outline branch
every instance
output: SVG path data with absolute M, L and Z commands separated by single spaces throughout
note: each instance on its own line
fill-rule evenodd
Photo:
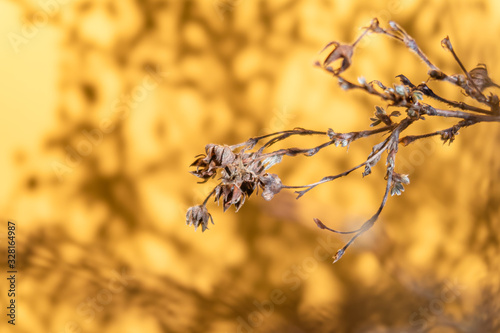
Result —
M 416 141 L 439 135 L 444 143 L 452 144 L 460 129 L 485 122 L 500 122 L 500 101 L 497 95 L 491 93 L 487 97 L 482 93 L 487 87 L 500 88 L 489 78 L 485 64 L 480 64 L 468 72 L 454 50 L 448 37 L 442 40 L 442 45 L 451 52 L 464 74 L 447 75 L 434 65 L 403 28 L 391 21 L 388 28 L 381 28 L 377 19 L 373 19 L 370 24 L 352 44 L 345 44 L 335 41 L 329 42 L 320 53 L 328 52 L 323 61 L 316 61 L 315 65 L 336 78 L 341 88 L 345 90 L 359 89 L 388 103 L 388 107 L 397 107 L 405 111 L 394 111 L 388 114 L 382 106 L 375 106 L 374 116 L 370 117 L 372 129 L 343 133 L 336 133 L 331 129 L 319 131 L 296 128 L 251 138 L 244 142 L 231 146 L 210 144 L 205 147 L 205 154 L 199 155 L 191 165 L 195 170 L 190 172 L 205 182 L 219 175 L 220 182 L 216 185 L 201 205 L 190 208 L 186 216 L 187 225 L 202 226 L 202 231 L 208 229 L 208 223 L 213 220 L 206 207 L 209 198 L 214 197 L 216 202 L 223 201 L 223 211 L 234 205 L 237 212 L 249 196 L 261 189 L 264 199 L 270 200 L 283 189 L 295 189 L 299 199 L 315 187 L 348 175 L 364 166 L 363 177 L 370 175 L 373 167 L 379 162 L 383 155 L 387 152 L 385 177 L 386 185 L 382 200 L 376 212 L 357 229 L 349 231 L 341 231 L 328 227 L 318 218 L 313 219 L 318 227 L 338 234 L 351 234 L 351 238 L 334 256 L 334 262 L 338 261 L 354 241 L 373 226 L 378 219 L 387 203 L 389 196 L 403 194 L 404 186 L 410 183 L 409 176 L 395 172 L 395 162 L 400 145 L 404 147 Z M 358 78 L 358 83 L 352 82 L 341 75 L 353 64 L 352 58 L 355 48 L 364 37 L 370 33 L 376 33 L 396 40 L 402 43 L 425 63 L 429 69 L 427 81 L 416 85 L 403 74 L 398 75 L 399 83 L 394 83 L 390 86 L 376 80 L 368 82 L 362 77 Z M 303 155 L 310 157 L 331 146 L 349 147 L 355 140 L 383 133 L 386 137 L 373 146 L 371 152 L 364 161 L 345 171 L 335 175 L 326 176 L 314 183 L 303 185 L 283 185 L 278 175 L 267 172 L 273 166 L 282 162 L 284 156 L 292 157 Z M 451 127 L 429 133 L 401 136 L 414 122 L 425 121 L 425 116 L 447 118 L 459 118 L 459 122 Z M 454 101 L 444 98 L 427 86 L 429 80 L 445 81 L 453 84 L 461 89 L 466 98 L 486 105 L 489 109 L 474 106 L 464 101 Z M 291 147 L 273 150 L 272 146 L 293 136 L 319 136 L 328 136 L 326 141 L 316 146 L 308 148 Z M 434 101 L 442 102 L 455 109 L 447 110 L 435 107 L 428 103 Z M 337 68 L 332 67 L 338 60 L 342 60 Z

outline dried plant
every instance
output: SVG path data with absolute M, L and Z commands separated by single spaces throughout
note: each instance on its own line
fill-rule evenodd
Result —
M 383 198 L 376 212 L 356 230 L 342 231 L 331 229 L 318 219 L 313 219 L 318 227 L 339 234 L 351 234 L 352 238 L 334 256 L 334 262 L 338 261 L 355 239 L 371 228 L 377 220 L 386 204 L 389 195 L 400 195 L 404 190 L 404 186 L 410 183 L 409 176 L 395 172 L 397 152 L 400 146 L 406 146 L 418 140 L 440 135 L 442 142 L 451 144 L 461 128 L 470 126 L 483 122 L 500 122 L 500 109 L 498 96 L 491 93 L 487 96 L 483 93 L 486 88 L 499 86 L 490 79 L 485 65 L 481 64 L 468 72 L 456 54 L 448 37 L 442 40 L 441 45 L 450 52 L 464 74 L 447 75 L 432 63 L 418 46 L 414 39 L 410 36 L 395 22 L 389 22 L 389 27 L 383 29 L 376 18 L 370 24 L 353 44 L 343 44 L 334 41 L 326 45 L 322 52 L 330 50 L 324 61 L 314 64 L 335 77 L 343 90 L 360 89 L 371 95 L 375 95 L 388 103 L 388 107 L 399 107 L 403 112 L 395 111 L 389 114 L 383 107 L 376 106 L 371 126 L 375 129 L 345 133 L 337 133 L 330 129 L 326 131 L 317 131 L 300 128 L 278 132 L 252 138 L 243 143 L 231 146 L 210 144 L 206 146 L 204 155 L 199 156 L 191 166 L 197 168 L 191 173 L 205 181 L 220 175 L 219 182 L 201 205 L 189 208 L 186 218 L 187 225 L 194 224 L 195 229 L 202 224 L 202 231 L 207 229 L 208 221 L 211 217 L 206 208 L 207 200 L 213 196 L 218 203 L 222 199 L 224 212 L 233 204 L 237 212 L 249 196 L 261 189 L 264 199 L 269 200 L 283 189 L 295 189 L 299 198 L 317 186 L 348 175 L 352 172 L 364 167 L 363 176 L 368 176 L 385 153 L 386 172 L 385 176 L 386 184 Z M 369 33 L 381 34 L 400 42 L 417 55 L 429 68 L 427 81 L 416 85 L 403 75 L 398 75 L 400 82 L 390 87 L 377 80 L 369 82 L 362 78 L 358 79 L 358 83 L 347 80 L 342 75 L 352 64 L 352 56 L 359 41 Z M 332 145 L 347 147 L 356 140 L 378 134 L 386 135 L 378 144 L 374 145 L 366 160 L 346 171 L 336 175 L 327 176 L 312 184 L 293 186 L 284 185 L 277 175 L 267 172 L 271 167 L 281 162 L 284 156 L 294 157 L 298 155 L 313 156 L 321 150 Z M 416 122 L 425 120 L 425 116 L 453 118 L 460 119 L 454 126 L 430 133 L 403 136 L 403 132 Z M 435 93 L 428 87 L 427 82 L 432 80 L 449 82 L 461 89 L 464 95 L 483 107 L 478 107 L 467 103 L 448 100 Z M 313 148 L 288 148 L 271 151 L 271 147 L 276 143 L 285 140 L 292 136 L 325 136 L 325 142 Z M 429 104 L 432 100 L 447 104 L 451 109 L 440 109 Z M 334 68 L 334 63 L 340 62 L 340 66 Z

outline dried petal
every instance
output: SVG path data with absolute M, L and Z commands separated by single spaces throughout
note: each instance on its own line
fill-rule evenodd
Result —
M 485 89 L 492 86 L 497 86 L 496 84 L 492 82 L 492 81 L 488 75 L 488 72 L 485 64 L 478 64 L 478 66 L 470 71 L 469 74 L 474 84 L 481 92 Z
M 379 117 L 377 116 L 386 115 L 386 112 L 383 108 L 379 106 L 375 106 L 376 110 L 375 114 L 377 117 L 377 118 Z
M 423 100 L 423 93 L 419 91 L 414 91 L 412 95 L 414 100 L 414 101 L 418 101 Z
M 402 174 L 400 175 L 401 183 L 406 185 L 409 184 L 410 184 L 409 176 L 406 174 Z
M 370 173 L 371 175 L 371 167 L 368 163 L 365 167 L 365 169 L 362 175 L 364 177 L 369 175 Z
M 245 190 L 241 189 L 240 187 L 232 183 L 228 184 L 219 185 L 215 188 L 214 193 L 215 201 L 219 202 L 221 197 L 223 201 L 223 209 L 224 213 L 231 205 L 234 205 L 237 211 L 241 208 L 245 201 L 248 193 L 252 193 L 254 189 L 253 187 L 247 188 L 252 185 L 245 183 Z
M 255 181 L 252 179 L 253 180 L 244 181 L 240 186 L 241 191 L 247 196 L 250 196 L 254 191 L 256 187 L 257 186 Z
M 411 88 L 413 88 L 416 86 L 404 75 L 402 74 L 395 76 L 399 78 L 402 84 Z
M 265 165 L 264 171 L 265 170 L 266 170 L 273 166 L 274 165 L 280 163 L 282 160 L 283 155 L 275 155 L 267 158 L 261 163 Z
M 232 184 L 228 185 L 224 185 L 222 186 L 223 188 L 222 193 L 223 191 L 223 211 L 225 212 L 233 203 L 233 190 L 235 186 Z
M 403 191 L 404 193 L 404 187 L 401 182 L 399 182 L 395 181 L 392 186 L 391 189 L 391 196 L 395 195 L 399 195 L 398 196 L 402 194 Z
M 208 144 L 205 149 L 210 161 L 214 161 L 217 166 L 223 167 L 233 162 L 236 158 L 236 154 L 233 153 L 230 147 L 225 145 L 223 147 L 222 145 Z
M 408 91 L 407 92 L 407 87 L 406 87 L 403 85 L 396 85 L 395 88 L 396 93 L 400 95 L 401 96 L 406 96 L 406 95 Z

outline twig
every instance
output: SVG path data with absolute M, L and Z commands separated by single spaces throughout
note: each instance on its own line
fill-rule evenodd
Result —
M 489 78 L 485 65 L 480 64 L 468 73 L 455 52 L 448 37 L 442 40 L 443 46 L 449 50 L 465 74 L 447 75 L 431 62 L 414 40 L 403 28 L 391 21 L 387 29 L 380 27 L 377 19 L 373 19 L 370 24 L 352 44 L 343 44 L 336 41 L 329 42 L 321 52 L 331 49 L 323 61 L 316 61 L 315 65 L 335 77 L 343 90 L 359 89 L 388 102 L 388 107 L 397 107 L 405 111 L 394 111 L 388 114 L 384 108 L 377 106 L 370 126 L 377 128 L 345 133 L 336 133 L 331 129 L 319 131 L 296 128 L 251 138 L 245 142 L 230 146 L 210 144 L 205 147 L 205 154 L 198 156 L 191 166 L 196 168 L 192 173 L 205 181 L 220 175 L 220 181 L 205 199 L 202 205 L 191 207 L 186 216 L 187 225 L 202 226 L 202 231 L 206 230 L 209 221 L 213 221 L 206 207 L 209 198 L 214 197 L 218 203 L 222 199 L 224 211 L 234 204 L 237 212 L 248 197 L 262 189 L 262 195 L 266 200 L 270 200 L 283 189 L 295 190 L 298 199 L 317 186 L 346 176 L 359 169 L 364 167 L 363 177 L 370 175 L 373 168 L 386 152 L 386 185 L 382 200 L 376 212 L 357 229 L 349 231 L 341 231 L 328 227 L 318 218 L 313 219 L 318 227 L 338 234 L 349 234 L 354 236 L 334 255 L 334 262 L 338 261 L 353 242 L 375 224 L 387 203 L 389 195 L 400 195 L 409 181 L 409 176 L 395 172 L 395 163 L 399 147 L 406 146 L 415 141 L 437 136 L 445 143 L 452 143 L 461 128 L 485 122 L 500 122 L 500 101 L 497 95 L 491 94 L 487 97 L 481 92 L 487 87 L 500 87 Z M 387 86 L 377 80 L 368 82 L 363 78 L 359 78 L 357 84 L 340 75 L 351 66 L 355 47 L 369 33 L 377 33 L 402 42 L 410 51 L 415 53 L 430 68 L 427 81 L 416 85 L 403 74 L 398 75 L 400 83 Z M 345 171 L 335 175 L 326 176 L 314 183 L 303 185 L 283 185 L 278 175 L 267 172 L 271 167 L 282 162 L 284 156 L 294 157 L 299 155 L 312 156 L 331 145 L 347 147 L 356 140 L 383 133 L 386 137 L 373 146 L 372 151 L 364 161 Z M 448 100 L 429 88 L 426 83 L 431 79 L 451 83 L 462 89 L 466 97 L 474 101 L 487 105 L 489 109 L 477 107 L 465 102 Z M 403 132 L 416 122 L 425 120 L 425 116 L 461 119 L 458 123 L 448 128 L 428 133 L 402 136 Z M 327 136 L 328 140 L 312 148 L 303 148 L 293 147 L 271 150 L 272 145 L 283 142 L 292 136 Z M 447 110 L 431 106 L 430 101 L 439 101 L 455 109 Z M 342 60 L 338 68 L 331 67 L 338 60 Z

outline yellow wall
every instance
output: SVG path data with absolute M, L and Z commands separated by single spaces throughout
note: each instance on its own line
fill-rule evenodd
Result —
M 333 78 L 312 66 L 320 49 L 331 40 L 351 43 L 374 16 L 384 25 L 394 19 L 414 37 L 427 55 L 447 73 L 459 73 L 459 68 L 439 43 L 448 34 L 467 68 L 486 62 L 491 77 L 500 83 L 499 47 L 500 9 L 498 1 L 304 1 L 211 0 L 189 1 L 76 0 L 0 1 L 0 206 L 1 234 L 5 237 L 8 218 L 17 222 L 18 286 L 16 328 L 9 326 L 3 309 L 0 327 L 8 332 L 327 332 L 401 332 L 433 328 L 434 332 L 487 332 L 499 330 L 498 315 L 500 160 L 497 153 L 500 134 L 497 124 L 481 124 L 462 130 L 453 145 L 442 145 L 438 139 L 402 148 L 396 169 L 410 175 L 411 183 L 401 197 L 392 197 L 374 228 L 360 238 L 337 264 L 331 265 L 331 257 L 348 239 L 316 228 L 312 218 L 316 216 L 335 229 L 354 229 L 375 212 L 384 190 L 384 168 L 379 167 L 366 179 L 358 171 L 344 179 L 316 188 L 297 202 L 292 192 L 281 193 L 269 202 L 253 195 L 238 213 L 208 204 L 216 224 L 203 233 L 185 225 L 186 208 L 201 203 L 216 181 L 199 186 L 187 167 L 208 143 L 235 144 L 259 134 L 299 127 L 340 132 L 367 129 L 375 106 L 386 104 L 359 91 L 343 92 Z M 381 80 L 390 86 L 402 72 L 417 84 L 426 79 L 427 67 L 403 46 L 375 34 L 362 43 L 346 76 Z M 273 169 L 287 185 L 312 183 L 323 176 L 341 172 L 365 159 L 380 136 L 353 143 L 349 149 L 332 147 L 311 158 L 287 158 Z M 455 123 L 430 118 L 416 127 L 415 131 L 433 131 Z M 457 89 L 433 83 L 449 99 L 466 99 Z M 5 260 L 2 260 L 1 307 L 8 303 Z M 290 145 L 309 147 L 322 141 L 315 138 L 290 139 Z M 2 239 L 1 252 L 5 258 L 7 246 Z

